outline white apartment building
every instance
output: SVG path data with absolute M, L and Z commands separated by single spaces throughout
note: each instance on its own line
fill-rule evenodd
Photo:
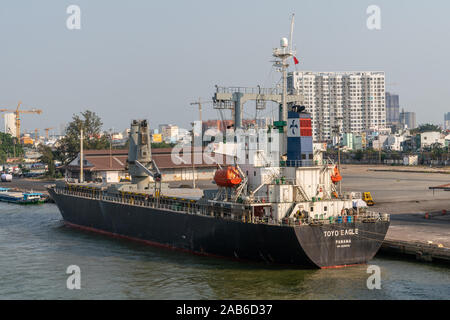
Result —
M 178 139 L 179 131 L 179 127 L 175 125 L 169 124 L 167 125 L 161 125 L 161 127 L 160 128 L 163 140 L 168 143 L 173 143 L 177 141 Z
M 386 142 L 386 148 L 389 150 L 396 151 L 400 151 L 402 150 L 401 145 L 405 140 L 405 137 L 402 135 L 389 135 Z
M 345 133 L 353 133 L 358 134 L 366 131 L 384 129 L 386 125 L 385 92 L 385 72 L 356 71 L 352 72 L 325 72 L 297 71 L 289 74 L 288 79 L 288 90 L 300 92 L 304 97 L 304 103 L 306 110 L 312 114 L 313 124 L 313 136 L 316 141 L 332 141 L 335 136 Z
M 377 139 L 373 140 L 372 143 L 372 148 L 375 150 L 382 150 L 386 144 L 386 143 L 388 139 L 388 135 L 380 135 L 382 134 L 378 135 Z
M 4 126 L 5 124 L 4 131 L 5 133 L 10 134 L 14 137 L 16 136 L 16 122 L 15 124 L 16 118 L 14 113 L 5 113 L 4 116 Z
M 445 137 L 439 132 L 424 132 L 420 134 L 421 142 L 421 146 L 422 148 L 431 146 L 434 144 L 440 144 L 441 146 L 445 146 Z

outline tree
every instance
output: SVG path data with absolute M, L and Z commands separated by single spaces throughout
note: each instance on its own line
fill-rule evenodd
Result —
M 151 143 L 151 147 L 152 149 L 165 148 L 172 148 L 177 144 L 173 143 L 170 143 L 160 142 L 158 143 Z M 124 145 L 123 148 L 125 149 L 129 149 L 129 138 Z
M 392 150 L 390 156 L 391 154 L 391 159 L 396 160 L 401 160 L 401 155 L 398 151 Z
M 108 139 L 105 135 L 101 135 L 101 129 L 103 124 L 99 116 L 94 112 L 87 110 L 79 115 L 74 114 L 72 122 L 70 122 L 66 130 L 65 136 L 61 141 L 60 145 L 58 146 L 56 155 L 64 164 L 76 157 L 80 150 L 80 134 L 82 128 L 84 137 L 83 142 L 84 149 L 89 150 L 94 150 L 109 149 L 109 143 Z
M 39 147 L 38 151 L 41 153 L 41 158 L 40 156 L 39 160 L 44 163 L 48 166 L 48 175 L 52 177 L 55 175 L 55 170 L 54 157 L 52 149 L 48 146 L 42 145 L 42 143 Z
M 363 151 L 361 150 L 357 150 L 354 155 L 354 159 L 358 161 L 361 161 L 364 155 Z
M 445 151 L 441 144 L 437 143 L 435 143 L 431 145 L 431 156 L 432 160 L 441 160 L 442 157 L 445 152 Z
M 428 124 L 423 124 L 416 128 L 411 130 L 411 134 L 414 134 L 426 132 L 441 132 L 441 128 L 439 126 L 432 124 L 426 123 Z
M 4 163 L 8 157 L 22 157 L 24 153 L 23 146 L 18 143 L 17 142 L 17 138 L 5 133 L 0 133 L 0 163 Z
M 377 159 L 378 153 L 379 152 L 377 152 L 372 148 L 367 148 L 365 151 L 366 155 L 368 160 L 373 160 Z

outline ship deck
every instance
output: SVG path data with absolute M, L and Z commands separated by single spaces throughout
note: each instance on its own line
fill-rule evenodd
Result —
M 247 204 L 243 203 L 220 202 L 202 203 L 197 200 L 167 196 L 154 197 L 146 193 L 126 192 L 123 191 L 115 194 L 108 193 L 103 189 L 82 185 L 70 185 L 66 187 L 52 187 L 55 193 L 105 201 L 142 207 L 146 207 L 172 211 L 188 214 L 192 214 L 238 221 L 248 223 L 275 225 L 283 226 L 320 225 L 353 222 L 360 222 L 375 223 L 381 221 L 390 221 L 390 216 L 387 214 L 381 214 L 376 212 L 368 211 L 350 215 L 346 215 L 324 219 L 302 218 L 287 218 L 279 220 L 275 220 L 269 217 L 258 217 L 253 214 L 255 206 L 264 205 L 270 205 L 270 203 L 251 203 Z

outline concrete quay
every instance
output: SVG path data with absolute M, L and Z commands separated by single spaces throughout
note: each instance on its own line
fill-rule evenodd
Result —
M 25 178 L 13 178 L 12 182 L 0 182 L 0 187 L 14 189 L 25 192 L 32 191 L 48 194 L 46 187 L 46 185 L 55 183 L 55 181 L 37 179 Z
M 366 170 L 369 170 L 367 171 L 384 172 L 396 172 L 417 173 L 433 173 L 450 174 L 450 167 L 440 167 L 418 166 L 385 166 L 382 165 L 378 166 L 372 166 Z
M 450 183 L 450 177 L 447 173 L 390 170 L 390 166 L 380 166 L 373 170 L 373 166 L 343 165 L 341 172 L 343 176 L 343 183 L 342 190 L 347 191 L 370 191 L 376 203 L 372 210 L 391 214 L 391 224 L 385 239 L 380 250 L 380 254 L 387 254 L 400 257 L 414 258 L 418 260 L 427 262 L 436 261 L 450 263 L 450 192 L 429 190 L 429 187 Z
M 412 214 L 395 214 L 391 216 L 391 225 L 379 253 L 384 253 L 399 256 L 404 256 L 427 262 L 436 261 L 450 263 L 450 216 L 441 212 L 428 212 L 424 214 L 420 213 Z

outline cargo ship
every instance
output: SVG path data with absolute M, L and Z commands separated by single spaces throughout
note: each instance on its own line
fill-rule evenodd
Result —
M 179 190 L 169 188 L 161 179 L 162 175 L 152 157 L 148 121 L 134 119 L 131 124 L 127 165 L 131 178 L 131 183 L 105 184 L 93 184 L 60 182 L 48 188 L 49 193 L 57 205 L 66 224 L 73 227 L 196 254 L 308 268 L 333 268 L 367 263 L 378 251 L 388 230 L 390 221 L 389 215 L 370 211 L 355 205 L 354 193 L 341 193 L 338 187 L 342 180 L 338 165 L 323 157 L 324 147 L 313 143 L 311 117 L 302 105 L 302 95 L 287 89 L 287 59 L 294 55 L 287 45 L 287 39 L 283 38 L 279 48 L 274 49 L 275 65 L 282 74 L 282 88 L 232 88 L 217 87 L 213 99 L 217 109 L 232 109 L 235 123 L 226 133 L 232 139 L 218 139 L 209 146 L 215 158 L 226 161 L 217 161 L 218 168 L 214 178 L 217 189 L 205 191 L 200 199 L 180 195 Z M 242 119 L 244 102 L 255 100 L 257 108 L 269 101 L 279 104 L 279 119 L 264 128 L 244 128 Z

